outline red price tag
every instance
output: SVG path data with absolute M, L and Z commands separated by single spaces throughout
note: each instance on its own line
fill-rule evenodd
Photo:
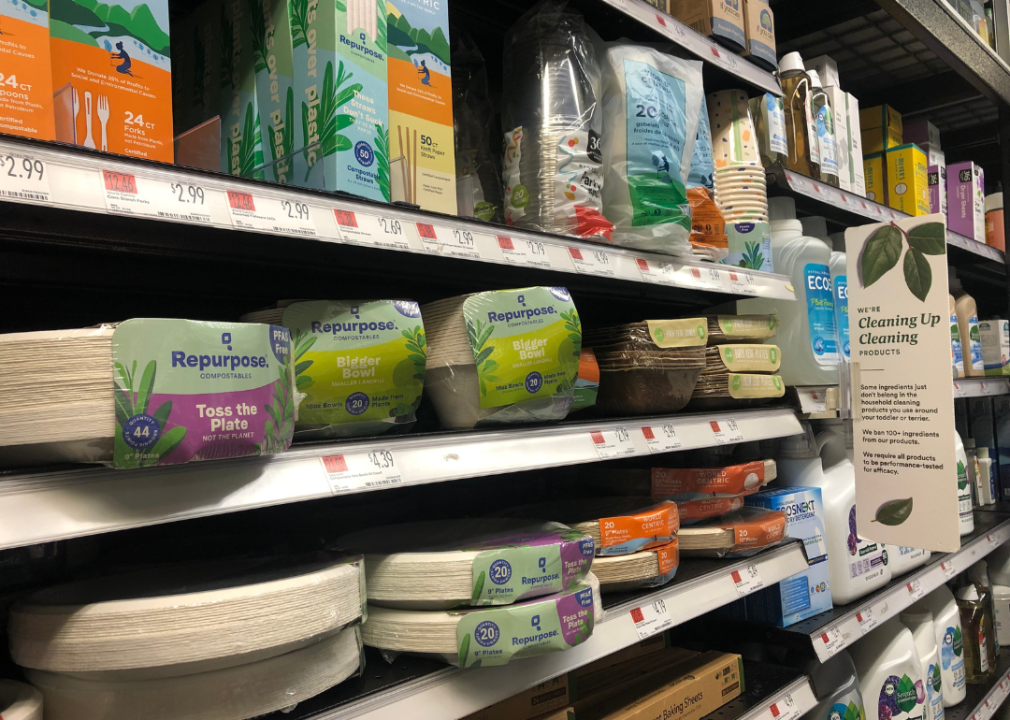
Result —
M 580 249 L 573 247 L 569 247 L 569 252 L 571 257 L 576 260 L 582 260 L 584 259 Z
M 238 192 L 229 190 L 227 192 L 231 209 L 242 210 L 252 212 L 256 210 L 252 195 L 248 193 Z
M 631 610 L 631 615 L 634 623 L 639 623 L 644 621 L 644 614 L 640 608 L 635 608 Z
M 326 471 L 330 473 L 338 473 L 347 471 L 348 467 L 344 459 L 343 455 L 337 455 L 333 456 L 323 456 L 322 459 Z
M 431 224 L 416 223 L 417 230 L 421 238 L 432 240 L 437 240 L 437 236 L 434 228 Z
M 105 184 L 106 191 L 124 193 L 137 194 L 137 189 L 135 177 L 131 174 L 102 170 Z
M 357 228 L 358 224 L 354 212 L 350 211 L 335 209 L 334 212 L 338 225 L 345 227 Z
M 663 27 L 664 27 L 668 26 L 665 20 L 661 15 L 657 14 L 656 19 L 659 25 Z
M 497 241 L 501 249 L 513 250 L 515 249 L 511 238 L 499 235 L 495 237 L 497 237 Z

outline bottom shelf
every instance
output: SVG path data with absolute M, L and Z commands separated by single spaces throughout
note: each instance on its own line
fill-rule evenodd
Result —
M 957 705 L 945 709 L 945 720 L 991 720 L 1010 694 L 1010 648 L 1002 648 L 998 658 L 995 678 L 991 684 L 968 685 L 965 699 Z

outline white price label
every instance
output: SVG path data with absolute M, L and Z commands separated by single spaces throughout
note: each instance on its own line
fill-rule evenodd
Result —
M 713 266 L 705 267 L 685 266 L 678 274 L 682 285 L 700 289 L 721 292 L 726 291 L 726 279 L 721 269 Z
M 619 427 L 613 430 L 591 431 L 590 435 L 596 451 L 601 459 L 607 459 L 632 456 L 636 454 L 636 450 L 630 436 L 628 429 L 623 427 Z
M 998 538 L 991 534 L 987 534 L 986 538 L 991 548 L 996 548 L 999 544 Z
M 735 55 L 734 55 L 728 51 L 722 53 L 715 45 L 711 45 L 711 51 L 714 64 L 719 65 L 726 69 L 733 71 L 737 70 L 739 66 L 739 62 Z
M 399 485 L 402 481 L 400 469 L 391 450 L 378 449 L 373 451 L 352 453 L 321 457 L 321 462 L 333 495 L 356 490 Z
M 844 647 L 844 641 L 841 631 L 838 627 L 834 627 L 822 633 L 820 639 L 827 657 L 831 657 Z
M 773 720 L 795 720 L 800 717 L 802 713 L 789 693 L 783 699 L 774 703 L 770 707 L 770 712 Z
M 756 565 L 751 564 L 740 570 L 731 571 L 731 577 L 734 583 L 739 596 L 742 597 L 758 590 L 764 587 L 764 583 L 760 576 Z
M 827 412 L 826 394 L 826 390 L 814 390 L 806 391 L 800 390 L 799 395 L 801 403 L 801 408 L 804 413 L 811 414 L 822 413 Z
M 879 620 L 871 607 L 857 612 L 856 617 L 862 634 L 865 635 L 878 625 Z
M 414 223 L 426 252 L 430 254 L 445 255 L 475 259 L 480 259 L 480 254 L 476 245 L 475 235 L 473 231 L 461 228 L 451 228 L 422 223 Z
M 673 627 L 674 623 L 666 608 L 664 601 L 660 599 L 649 604 L 631 610 L 630 613 L 640 640 L 644 640 L 651 636 Z
M 1002 692 L 1007 693 L 1010 689 L 1010 679 L 1004 677 L 1000 682 L 999 687 Z
M 909 594 L 909 595 L 912 600 L 917 600 L 924 596 L 924 590 L 919 580 L 913 580 L 905 584 Z
M 758 288 L 755 282 L 755 276 L 751 273 L 735 270 L 729 270 L 727 273 L 729 283 L 729 292 L 742 295 L 758 295 Z
M 675 264 L 670 262 L 650 261 L 639 257 L 636 262 L 644 282 L 673 286 L 678 285 L 677 268 Z
M 730 418 L 722 421 L 710 421 L 709 425 L 713 432 L 717 444 L 730 444 L 744 442 L 744 433 L 739 427 L 735 419 Z
M 258 197 L 246 192 L 228 190 L 227 194 L 229 210 L 233 224 L 236 228 L 258 230 L 274 233 L 283 233 L 293 235 L 314 237 L 318 235 L 312 215 L 316 210 L 300 200 Z
M 48 202 L 51 198 L 49 171 L 47 164 L 41 159 L 28 155 L 0 153 L 0 197 L 18 200 L 25 200 L 39 202 Z
M 948 560 L 949 561 L 942 562 L 940 566 L 944 574 L 945 578 L 949 580 L 956 576 L 957 572 L 955 567 L 952 561 Z
M 659 453 L 668 452 L 682 448 L 683 444 L 676 434 L 675 427 L 671 424 L 666 424 L 659 426 L 648 426 L 642 427 L 642 432 L 651 453 Z
M 113 213 L 209 224 L 211 219 L 208 191 L 199 184 L 182 181 L 165 181 L 136 176 L 125 172 L 101 170 L 106 208 Z
M 411 250 L 409 234 L 413 231 L 413 223 L 391 217 L 377 216 L 346 210 L 334 209 L 334 214 L 341 237 L 346 241 L 357 244 L 400 250 Z
M 543 268 L 550 268 L 551 264 L 547 252 L 549 245 L 539 241 L 512 238 L 500 235 L 496 238 L 504 260 L 507 264 L 520 265 Z
M 614 277 L 616 272 L 611 255 L 604 251 L 592 250 L 569 247 L 569 254 L 578 273 L 608 277 Z

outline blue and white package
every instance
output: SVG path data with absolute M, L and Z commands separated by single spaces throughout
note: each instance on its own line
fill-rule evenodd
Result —
M 747 617 L 751 620 L 786 627 L 826 611 L 832 607 L 827 556 L 827 548 L 821 491 L 819 488 L 799 486 L 766 490 L 745 498 L 745 505 L 780 511 L 786 514 L 786 537 L 802 540 L 808 562 L 808 569 L 746 597 Z

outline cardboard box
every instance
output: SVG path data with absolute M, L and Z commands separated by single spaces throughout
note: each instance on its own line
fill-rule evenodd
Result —
M 804 62 L 804 67 L 808 70 L 816 70 L 824 88 L 833 87 L 840 87 L 840 82 L 836 60 L 827 55 L 822 55 Z
M 96 4 L 87 0 L 68 0 L 53 5 L 49 26 L 52 78 L 52 87 L 57 95 L 76 92 L 79 112 L 69 115 L 68 126 L 57 132 L 62 137 L 73 136 L 75 144 L 119 154 L 171 163 L 174 159 L 171 64 L 168 0 L 152 0 L 139 4 Z
M 902 137 L 900 133 L 892 128 L 876 128 L 868 130 L 864 128 L 861 132 L 861 139 L 865 154 L 872 154 L 881 153 L 888 149 L 896 148 L 902 145 Z
M 711 651 L 702 654 L 688 662 L 680 664 L 675 668 L 675 675 L 657 687 L 653 678 L 628 686 L 624 692 L 603 703 L 575 703 L 575 709 L 577 720 L 654 720 L 658 718 L 675 718 L 679 720 L 691 720 L 705 716 L 739 696 L 744 688 L 743 665 L 739 655 Z
M 669 0 L 671 14 L 678 19 L 704 35 L 711 37 L 739 52 L 746 48 L 746 35 L 742 7 L 743 3 L 720 0 Z
M 903 131 L 901 115 L 887 104 L 860 110 L 861 135 L 864 154 L 874 154 L 898 147 L 903 144 Z
M 821 490 L 813 487 L 790 487 L 766 490 L 744 498 L 746 505 L 781 511 L 786 515 L 786 536 L 802 540 L 808 563 L 808 569 L 745 597 L 747 618 L 751 620 L 786 627 L 828 610 L 832 607 L 827 557 L 825 521 Z
M 389 122 L 391 198 L 395 201 L 409 201 L 425 209 L 455 215 L 457 208 L 448 16 L 448 3 L 428 0 L 387 0 Z
M 930 200 L 930 213 L 947 213 L 947 196 L 946 167 L 933 165 L 928 167 L 928 181 Z
M 0 62 L 3 68 L 4 93 L 0 93 L 0 132 L 43 140 L 56 140 L 54 116 L 53 79 L 50 67 L 50 20 L 48 0 L 34 0 L 34 2 L 7 2 L 0 4 L 0 25 L 3 33 L 0 37 Z
M 303 147 L 303 136 L 295 109 L 293 66 L 293 48 L 287 0 L 253 0 L 250 4 L 252 11 L 254 59 L 262 145 L 266 167 L 265 174 L 267 180 L 282 184 L 292 184 L 296 178 L 305 177 L 306 161 L 301 153 L 292 156 L 296 149 Z
M 863 161 L 865 181 L 865 198 L 880 204 L 887 205 L 888 201 L 887 195 L 886 166 L 882 153 L 866 156 Z
M 865 181 L 863 159 L 863 150 L 861 134 L 860 112 L 858 99 L 850 93 L 846 93 L 847 118 L 850 147 L 850 172 L 851 192 L 865 198 L 867 192 Z
M 348 0 L 339 7 L 333 2 L 319 4 L 314 0 L 289 0 L 293 37 L 294 84 L 298 133 L 307 133 L 304 142 L 305 173 L 294 178 L 296 183 L 311 188 L 345 192 L 378 201 L 390 202 L 388 86 L 387 81 L 387 9 L 385 0 Z
M 948 211 L 947 224 L 949 230 L 980 242 L 985 243 L 984 192 L 984 174 L 980 167 L 969 161 L 947 166 Z
M 264 179 L 262 137 L 257 99 L 251 19 L 249 3 L 244 0 L 224 0 L 218 4 L 221 11 L 221 37 L 222 57 L 227 66 L 223 67 L 220 94 L 221 140 L 221 171 L 229 174 L 256 179 Z
M 937 145 L 930 143 L 916 143 L 923 151 L 927 157 L 927 165 L 933 165 L 946 167 L 945 154 Z
M 886 152 L 887 166 L 887 194 L 889 206 L 909 215 L 916 216 L 929 214 L 930 210 L 928 178 L 928 170 L 925 153 L 915 144 L 907 144 Z
M 980 321 L 978 325 L 981 342 L 986 376 L 1001 376 L 1010 375 L 1010 321 L 996 319 L 998 320 Z
M 847 94 L 835 85 L 823 88 L 833 113 L 839 184 L 840 189 L 852 192 L 851 143 L 849 137 Z
M 572 687 L 569 681 L 570 674 L 565 674 L 532 688 L 470 715 L 466 716 L 463 720 L 531 720 L 555 711 L 568 709 L 573 698 L 571 694 Z
M 608 667 L 598 668 L 590 672 L 575 671 L 576 679 L 573 684 L 573 697 L 581 704 L 590 699 L 596 703 L 601 703 L 621 692 L 628 686 L 652 677 L 660 678 L 665 682 L 665 673 L 682 664 L 694 662 L 700 653 L 679 648 L 665 648 L 659 652 L 651 653 Z
M 929 144 L 934 145 L 938 151 L 941 146 L 939 130 L 932 123 L 927 120 L 918 120 L 903 125 L 903 137 L 906 142 L 914 143 L 920 145 Z
M 774 18 L 772 10 L 767 0 L 743 0 L 746 46 L 742 54 L 745 57 L 749 57 L 757 64 L 771 70 L 778 70 L 774 29 Z

